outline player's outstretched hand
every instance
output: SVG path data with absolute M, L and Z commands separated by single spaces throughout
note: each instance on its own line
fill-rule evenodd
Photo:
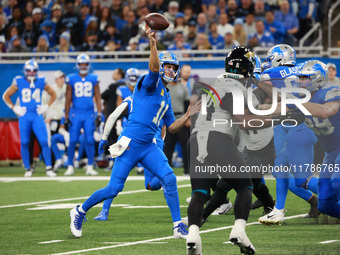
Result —
M 146 33 L 148 36 L 150 43 L 150 45 L 155 45 L 156 43 L 156 36 L 155 31 L 154 31 L 149 27 L 146 25 L 145 24 L 146 29 Z
M 19 116 L 24 116 L 27 110 L 26 107 L 22 107 L 18 105 L 16 106 L 14 106 L 13 109 L 14 113 L 15 113 Z
M 190 115 L 191 116 L 192 116 L 198 113 L 201 109 L 201 105 L 202 101 L 200 99 L 199 101 L 193 104 L 192 104 L 188 107 L 188 111 Z
M 302 124 L 305 120 L 305 115 L 299 110 L 289 110 L 286 115 L 282 115 L 278 114 L 272 116 L 272 119 L 278 119 L 281 121 L 277 124 L 279 124 L 284 120 L 285 120 L 285 124 L 288 124 L 293 125 L 293 126 Z
M 49 106 L 46 104 L 42 105 L 38 105 L 37 107 L 37 110 L 36 110 L 39 115 L 41 115 L 47 111 Z
M 104 154 L 105 150 L 104 151 L 104 146 L 106 145 L 108 146 L 109 144 L 107 140 L 101 140 L 99 143 L 98 150 L 98 154 L 100 155 Z

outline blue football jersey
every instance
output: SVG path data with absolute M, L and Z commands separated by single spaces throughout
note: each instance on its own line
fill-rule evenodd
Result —
M 71 86 L 73 90 L 72 95 L 73 100 L 72 105 L 72 106 L 75 111 L 79 110 L 84 111 L 94 111 L 94 102 L 93 104 L 94 89 L 93 89 L 99 82 L 98 75 L 93 74 L 89 74 L 84 77 L 80 76 L 78 73 L 74 73 L 69 75 L 66 77 L 66 83 Z
M 278 88 L 287 87 L 287 88 L 292 87 L 296 87 L 296 74 L 299 70 L 299 66 L 290 67 L 292 66 L 279 66 L 277 67 L 271 68 L 266 70 L 262 72 L 260 79 L 262 81 L 271 81 L 271 82 L 273 86 Z
M 163 143 L 164 142 L 161 135 L 162 128 L 164 125 L 164 123 L 163 118 L 160 122 L 158 129 L 155 135 L 155 137 L 158 143 L 161 142 Z M 129 115 L 132 109 L 133 96 L 130 96 L 126 98 L 122 101 L 128 103 L 128 111 L 125 117 L 128 119 L 129 117 Z
M 319 140 L 322 146 L 326 152 L 331 152 L 336 149 L 340 147 L 340 110 L 335 115 L 325 119 L 321 119 L 316 117 L 307 116 L 306 121 L 307 126 L 313 129 Z M 309 102 L 321 104 L 334 101 L 340 101 L 340 88 L 336 86 L 329 84 L 325 84 L 318 90 L 314 94 Z
M 45 77 L 37 77 L 34 81 L 34 89 L 31 85 L 31 81 L 29 81 L 23 76 L 16 76 L 13 80 L 12 85 L 16 85 L 18 88 L 20 102 L 20 106 L 25 107 L 26 107 L 27 111 L 30 112 L 36 112 L 37 106 L 41 105 L 42 93 L 47 83 L 45 79 Z
M 116 91 L 117 96 L 123 97 L 122 98 L 123 100 L 128 97 L 133 95 L 133 91 L 130 90 L 128 86 L 124 85 L 123 86 L 119 86 Z
M 140 78 L 136 86 L 133 97 L 132 110 L 129 117 L 128 122 L 122 133 L 122 135 L 126 136 L 136 141 L 143 143 L 147 143 L 152 142 L 153 138 L 154 138 L 163 117 L 165 125 L 168 127 L 175 121 L 171 103 L 170 94 L 164 85 L 159 74 L 148 71 L 150 72 Z

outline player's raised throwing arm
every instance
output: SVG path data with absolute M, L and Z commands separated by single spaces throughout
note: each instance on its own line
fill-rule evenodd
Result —
M 149 64 L 149 68 L 151 72 L 158 73 L 160 69 L 160 62 L 157 50 L 157 46 L 156 39 L 155 31 L 152 31 L 146 24 L 146 32 L 148 36 L 150 45 L 150 53 Z

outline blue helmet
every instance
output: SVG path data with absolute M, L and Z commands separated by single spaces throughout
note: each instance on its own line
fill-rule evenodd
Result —
M 77 60 L 76 67 L 80 74 L 85 74 L 89 73 L 91 66 L 90 59 L 88 55 L 84 54 L 80 54 L 77 58 Z M 81 67 L 80 64 L 87 64 L 87 66 L 85 67 Z
M 24 65 L 23 71 L 26 78 L 36 78 L 38 74 L 38 71 L 39 67 L 37 62 L 33 60 L 28 60 Z
M 311 61 L 306 61 L 300 68 L 296 75 L 300 78 L 299 82 L 299 86 L 307 89 L 311 92 L 313 92 L 317 90 L 323 85 L 328 82 L 328 77 L 329 73 L 327 67 L 323 62 L 316 60 L 309 60 Z M 301 77 L 307 77 L 309 78 L 307 82 L 302 83 L 301 81 Z
M 134 87 L 137 83 L 138 80 L 140 76 L 138 69 L 134 68 L 131 68 L 127 70 L 125 76 L 125 81 L 126 85 L 129 85 Z
M 162 78 L 165 82 L 170 83 L 177 80 L 178 75 L 180 70 L 179 62 L 176 56 L 173 52 L 168 51 L 164 51 L 159 54 L 160 64 L 160 72 L 159 72 Z M 170 64 L 176 66 L 175 71 L 173 71 L 171 71 L 171 77 L 169 77 L 165 76 L 164 70 L 164 64 Z M 173 73 L 173 72 L 174 72 L 174 76 Z
M 268 51 L 266 60 L 274 67 L 288 65 L 295 65 L 296 63 L 296 53 L 294 49 L 290 46 L 286 44 L 281 44 L 274 46 Z
M 254 73 L 261 73 L 262 71 L 262 63 L 260 59 L 256 54 L 255 56 L 255 66 Z

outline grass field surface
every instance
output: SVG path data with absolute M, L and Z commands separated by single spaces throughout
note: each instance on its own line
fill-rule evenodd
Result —
M 88 220 L 83 226 L 83 237 L 78 239 L 73 237 L 69 228 L 70 221 L 69 212 L 74 206 L 81 203 L 96 190 L 107 185 L 108 179 L 98 180 L 93 177 L 81 178 L 84 174 L 85 170 L 76 170 L 75 178 L 63 177 L 64 168 L 57 174 L 61 177 L 54 180 L 47 177 L 28 181 L 23 178 L 24 170 L 20 167 L 13 167 L 1 166 L 0 171 L 0 224 L 1 228 L 0 247 L 0 254 L 132 254 L 155 255 L 186 254 L 184 239 L 177 240 L 173 239 L 172 223 L 169 210 L 164 199 L 162 191 L 145 191 L 143 178 L 127 181 L 123 192 L 115 199 L 109 215 L 109 220 L 105 222 L 92 220 L 101 210 L 102 203 L 90 210 L 87 215 Z M 322 214 L 317 225 L 314 219 L 307 219 L 300 217 L 309 211 L 309 204 L 289 192 L 286 205 L 287 211 L 285 215 L 288 219 L 280 226 L 273 226 L 269 227 L 258 224 L 257 220 L 262 214 L 262 209 L 251 211 L 246 230 L 249 237 L 255 247 L 258 254 L 304 254 L 309 255 L 340 254 L 340 225 L 335 223 L 333 219 L 326 225 Z M 232 210 L 227 215 L 210 217 L 208 222 L 201 229 L 201 235 L 204 255 L 240 254 L 238 247 L 231 245 L 228 239 L 234 219 Z M 186 216 L 187 206 L 186 198 L 190 196 L 191 190 L 189 180 L 180 180 L 178 184 L 182 217 Z M 275 180 L 267 180 L 271 194 L 275 197 Z M 33 176 L 45 176 L 43 167 L 38 167 Z M 233 203 L 235 197 L 235 192 L 233 191 L 228 194 Z M 100 176 L 107 176 L 111 175 L 100 169 Z M 175 168 L 175 173 L 180 176 L 183 170 Z

